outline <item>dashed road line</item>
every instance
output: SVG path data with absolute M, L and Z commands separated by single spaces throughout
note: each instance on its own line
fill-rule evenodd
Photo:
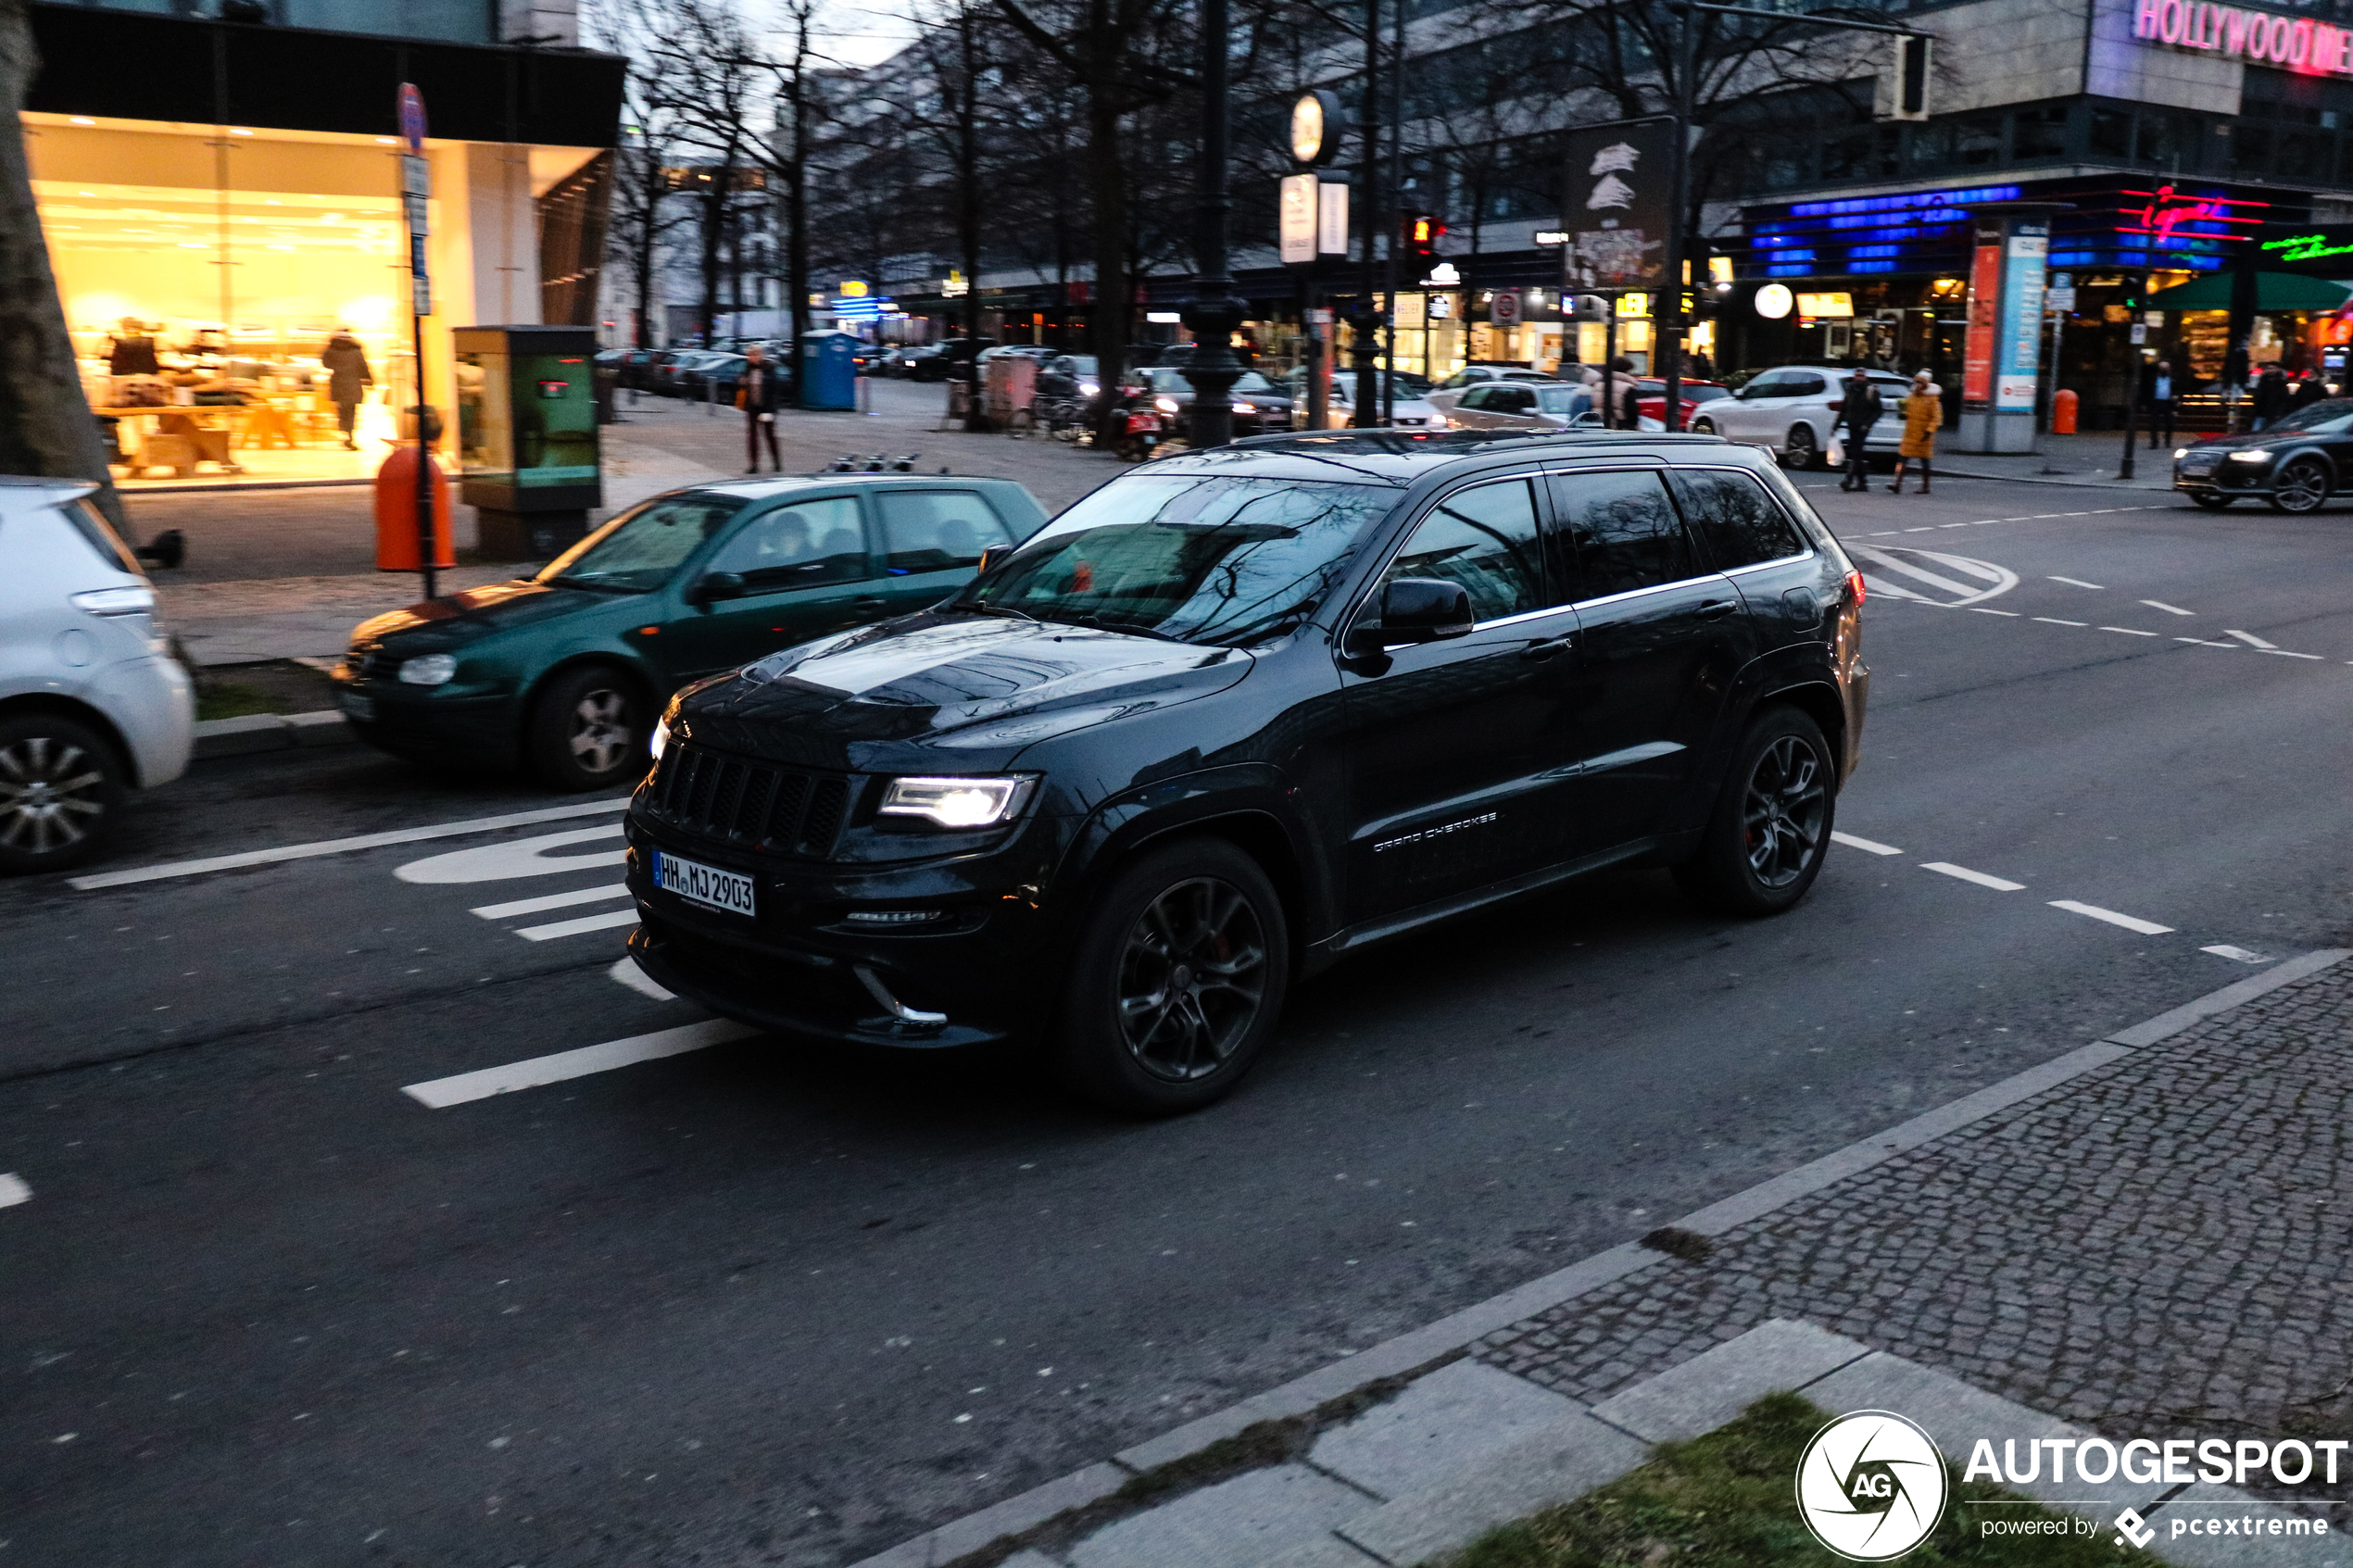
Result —
M 655 982 L 639 968 L 633 957 L 625 957 L 619 960 L 607 972 L 609 978 L 652 1000 L 668 1001 L 676 999 L 675 995 Z
M 2323 656 L 2296 652 L 2273 647 L 2266 647 L 2254 650 L 2263 653 L 2294 659 L 2316 661 L 2323 661 Z
M 2104 625 L 2096 628 L 2107 632 L 2145 636 L 2157 636 L 2161 633 L 2139 629 Z
M 724 1020 L 707 1021 L 404 1086 L 402 1092 L 428 1108 L 438 1110 L 705 1048 L 758 1035 L 752 1027 Z
M 627 897 L 629 890 L 625 884 L 614 884 L 472 908 L 470 912 L 487 921 L 539 913 L 557 909 Z
M 2194 616 L 2196 612 L 2164 602 L 2152 599 L 2144 599 L 2137 602 L 2146 606 L 2179 616 Z
M 2021 612 L 2014 612 L 1979 606 L 1963 607 L 1977 612 L 2009 618 L 2020 618 Z
M 91 874 L 69 880 L 69 887 L 88 891 L 416 842 L 623 810 L 630 802 L 626 797 L 541 809 L 233 854 Z
M 2174 641 L 2233 651 L 2236 651 L 2240 645 L 2185 636 L 2175 636 Z
M 2048 580 L 2092 590 L 2105 591 L 2104 586 L 2068 577 L 2053 575 Z
M 1877 856 L 1896 856 L 1905 852 L 1899 848 L 1835 830 L 1830 834 L 1834 842 Z
M 2089 623 L 2056 618 L 2040 616 L 2032 618 L 2037 621 L 2071 627 L 2088 629 Z
M 19 1176 L 12 1173 L 0 1173 L 0 1208 L 17 1206 L 29 1201 L 32 1195 L 30 1185 Z
M 2255 634 L 2240 630 L 2226 630 L 2224 635 L 2236 639 L 2255 648 L 2266 650 L 2276 650 L 2277 646 Z
M 2084 916 L 2144 935 L 2151 935 L 2168 934 L 2176 929 L 2098 907 L 2072 900 L 2049 900 L 2050 907 Z
M 634 906 L 628 909 L 518 929 L 514 934 L 527 941 L 539 942 L 597 931 L 637 924 L 640 917 Z
M 1998 891 L 2012 891 L 2022 890 L 2025 884 L 1996 877 L 1951 863 L 1939 861 L 1922 863 L 1922 868 Z

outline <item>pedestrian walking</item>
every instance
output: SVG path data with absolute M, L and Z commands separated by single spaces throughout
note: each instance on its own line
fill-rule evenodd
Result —
M 767 360 L 762 347 L 755 343 L 746 350 L 746 364 L 739 377 L 736 401 L 747 415 L 748 475 L 759 472 L 761 446 L 763 434 L 773 471 L 781 472 L 781 460 L 775 429 L 776 410 L 782 406 L 784 379 Z
M 2168 360 L 2158 359 L 2144 381 L 2141 400 L 2146 410 L 2149 445 L 2151 449 L 2171 445 L 2174 439 L 2176 398 L 2174 379 Z
M 2259 433 L 2279 419 L 2287 410 L 2289 391 L 2284 372 L 2275 364 L 2266 368 L 2258 380 L 2251 400 L 2252 430 Z
M 1866 444 L 1869 432 L 1885 412 L 1883 400 L 1862 365 L 1856 365 L 1842 389 L 1842 395 L 1835 408 L 1845 450 L 1846 472 L 1840 487 L 1843 491 L 1868 491 L 1869 471 Z
M 2327 388 L 2316 372 L 2308 369 L 2295 383 L 2290 399 L 2290 411 L 2295 412 L 2328 397 Z
M 1899 449 L 1899 458 L 1888 491 L 1900 495 L 1905 475 L 1910 463 L 1919 463 L 1920 495 L 1931 493 L 1931 464 L 1936 435 L 1942 425 L 1941 388 L 1925 369 L 1914 375 L 1905 406 L 1905 428 Z
M 366 388 L 373 383 L 363 347 L 346 328 L 339 327 L 321 353 L 321 363 L 330 375 L 330 399 L 335 404 L 345 448 L 357 450 L 355 436 L 357 407 L 364 397 Z

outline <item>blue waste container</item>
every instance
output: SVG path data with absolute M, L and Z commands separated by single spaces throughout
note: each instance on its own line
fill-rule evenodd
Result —
M 824 331 L 808 332 L 799 344 L 799 403 L 805 409 L 852 410 L 856 408 L 856 368 L 854 354 L 859 340 L 851 334 L 837 331 Z

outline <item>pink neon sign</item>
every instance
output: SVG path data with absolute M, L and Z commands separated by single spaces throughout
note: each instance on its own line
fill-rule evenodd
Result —
M 2244 241 L 2249 235 L 2233 230 L 2232 225 L 2251 229 L 2260 225 L 2268 202 L 2179 194 L 2170 182 L 2151 191 L 2124 190 L 2120 194 L 2145 198 L 2145 207 L 2120 207 L 2117 232 L 2152 235 L 2160 242 L 2191 236 L 2214 240 Z
M 2309 18 L 2295 18 L 2204 0 L 2134 0 L 2134 37 L 2191 50 L 2279 65 L 2300 73 L 2353 76 L 2353 31 Z

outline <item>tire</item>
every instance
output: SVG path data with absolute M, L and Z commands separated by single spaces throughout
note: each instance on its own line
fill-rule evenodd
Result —
M 2326 463 L 2318 457 L 2305 456 L 2290 460 L 2275 477 L 2272 491 L 2267 500 L 2273 509 L 2296 515 L 2316 511 L 2329 498 L 2331 476 Z
M 1756 716 L 1743 737 L 1693 858 L 1674 871 L 1680 887 L 1697 903 L 1720 913 L 1754 917 L 1781 913 L 1802 900 L 1820 871 L 1834 821 L 1836 769 L 1828 743 L 1813 719 L 1792 708 L 1773 707 Z
M 2237 497 L 2204 492 L 2189 492 L 2190 497 L 2196 505 L 2206 509 L 2218 511 L 2226 508 Z
M 610 665 L 589 665 L 560 672 L 535 698 L 524 730 L 524 755 L 532 771 L 556 789 L 577 792 L 609 787 L 638 779 L 647 766 L 652 705 L 635 679 Z
M 1712 419 L 1703 416 L 1693 420 L 1691 426 L 1691 433 L 1712 435 L 1718 433 Z
M 1785 439 L 1780 459 L 1786 468 L 1801 470 L 1812 470 L 1824 467 L 1822 451 L 1818 438 L 1809 425 L 1801 422 L 1793 426 Z
M 110 743 L 88 725 L 59 714 L 34 713 L 0 722 L 0 874 L 15 875 L 61 870 L 79 864 L 101 847 L 119 823 L 124 794 L 124 767 Z
M 1094 902 L 1075 952 L 1056 1038 L 1056 1053 L 1069 1086 L 1100 1106 L 1136 1116 L 1164 1116 L 1199 1110 L 1224 1097 L 1245 1075 L 1272 1035 L 1288 993 L 1289 958 L 1287 918 L 1272 884 L 1256 861 L 1224 839 L 1192 838 L 1151 850 L 1116 873 Z

